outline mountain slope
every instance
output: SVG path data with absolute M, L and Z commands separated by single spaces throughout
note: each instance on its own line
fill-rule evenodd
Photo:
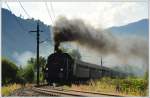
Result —
M 148 26 L 149 23 L 147 22 L 150 20 L 146 19 L 142 19 L 142 20 L 128 24 L 123 26 L 113 27 L 106 29 L 106 31 L 109 31 L 116 35 L 123 36 L 128 36 L 126 37 L 131 36 L 138 36 L 143 37 L 147 39 L 148 39 L 148 31 L 149 33 L 148 28 L 149 24 Z
M 29 31 L 32 30 L 36 30 L 37 20 L 31 19 L 23 19 L 19 17 L 16 17 L 14 14 L 7 10 L 2 8 L 2 56 L 5 57 L 12 59 L 15 59 L 12 56 L 15 52 L 20 53 L 22 53 L 26 51 L 35 52 L 36 50 L 36 33 L 29 34 Z M 47 25 L 43 24 L 40 20 L 40 29 L 44 31 L 40 33 L 40 39 L 41 41 L 46 39 L 50 39 L 51 41 L 51 27 Z M 17 19 L 18 21 L 15 20 Z M 49 43 L 51 42 L 50 40 Z

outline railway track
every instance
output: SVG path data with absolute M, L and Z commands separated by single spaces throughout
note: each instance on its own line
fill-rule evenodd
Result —
M 99 96 L 104 97 L 113 96 L 122 97 L 120 95 L 106 94 L 102 93 L 104 94 L 100 93 L 90 92 L 75 90 L 69 90 L 57 88 L 46 87 L 48 88 L 42 87 L 33 87 L 32 90 L 36 92 L 44 94 L 50 96 L 59 96 L 63 97 L 67 96 L 82 97 L 101 97 Z

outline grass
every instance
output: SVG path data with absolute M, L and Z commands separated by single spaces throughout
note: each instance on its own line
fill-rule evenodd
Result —
M 113 79 L 105 77 L 104 78 L 97 80 L 94 81 L 92 80 L 89 81 L 88 84 L 73 84 L 69 87 L 70 86 L 64 86 L 65 89 L 71 89 L 85 91 L 89 91 L 98 92 L 111 94 L 115 94 L 125 96 L 148 96 L 148 80 L 146 80 L 138 78 L 134 78 L 120 79 Z M 120 90 L 118 91 L 116 91 L 116 86 L 119 85 Z
M 13 92 L 18 89 L 22 87 L 22 85 L 18 84 L 9 84 L 9 85 L 2 87 L 1 91 L 3 92 L 1 93 L 3 97 L 4 96 L 8 96 Z

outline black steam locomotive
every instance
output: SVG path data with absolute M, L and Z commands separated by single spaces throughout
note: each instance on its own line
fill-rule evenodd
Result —
M 106 76 L 116 78 L 114 77 L 119 77 L 123 78 L 127 76 L 127 74 L 120 72 L 119 72 L 112 70 L 109 68 L 97 65 L 88 63 L 78 60 L 74 60 L 69 54 L 65 53 L 58 49 L 56 49 L 57 51 L 49 56 L 47 62 L 45 70 L 46 78 L 47 82 L 51 84 L 52 83 L 66 83 L 76 81 L 85 81 L 91 79 L 97 79 Z
M 93 64 L 88 63 L 78 60 L 73 59 L 69 54 L 63 52 L 59 49 L 58 49 L 56 45 L 55 51 L 56 52 L 50 55 L 49 55 L 46 66 L 45 71 L 45 76 L 48 83 L 67 83 L 73 81 L 85 81 L 91 79 L 95 79 L 100 78 L 105 76 L 112 77 L 119 77 L 123 78 L 127 76 L 127 74 L 120 72 L 119 72 L 112 70 L 111 69 L 106 67 Z

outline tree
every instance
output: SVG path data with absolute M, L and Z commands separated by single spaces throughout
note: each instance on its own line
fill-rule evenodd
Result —
M 144 74 L 144 79 L 147 80 L 148 80 L 149 74 L 147 69 Z
M 33 69 L 34 66 L 30 64 L 28 64 L 24 69 L 22 73 L 24 73 L 22 75 L 26 81 L 31 83 L 32 81 L 33 83 L 34 77 L 34 67 Z
M 25 84 L 27 82 L 25 78 L 24 76 L 23 78 L 24 72 L 24 67 L 23 69 L 21 65 L 17 68 L 19 69 L 17 73 L 16 80 L 17 83 Z
M 16 82 L 16 79 L 18 68 L 14 63 L 7 59 L 3 58 L 2 59 L 2 85 L 9 84 L 7 83 L 12 83 Z
M 43 81 L 44 80 L 44 71 L 43 70 L 45 68 L 45 65 L 46 65 L 46 59 L 44 57 L 40 56 L 40 58 L 39 58 L 39 65 L 40 65 L 40 81 Z M 28 65 L 32 66 L 33 69 L 32 70 L 33 70 L 33 74 L 35 70 L 37 70 L 36 63 L 38 61 L 35 58 L 31 58 L 28 60 Z M 32 72 L 31 70 L 31 67 L 29 67 L 30 68 L 30 71 L 29 72 Z M 36 78 L 35 74 L 33 78 Z M 27 74 L 27 73 L 26 74 Z M 28 75 L 27 75 L 28 76 Z M 36 80 L 36 79 L 35 80 Z
M 44 57 L 40 56 L 39 59 L 39 63 L 41 68 L 45 67 L 46 63 L 46 59 Z M 34 66 L 34 69 L 38 68 L 36 67 L 36 63 L 38 61 L 34 58 L 31 58 L 27 61 L 28 63 L 29 64 L 30 64 Z

